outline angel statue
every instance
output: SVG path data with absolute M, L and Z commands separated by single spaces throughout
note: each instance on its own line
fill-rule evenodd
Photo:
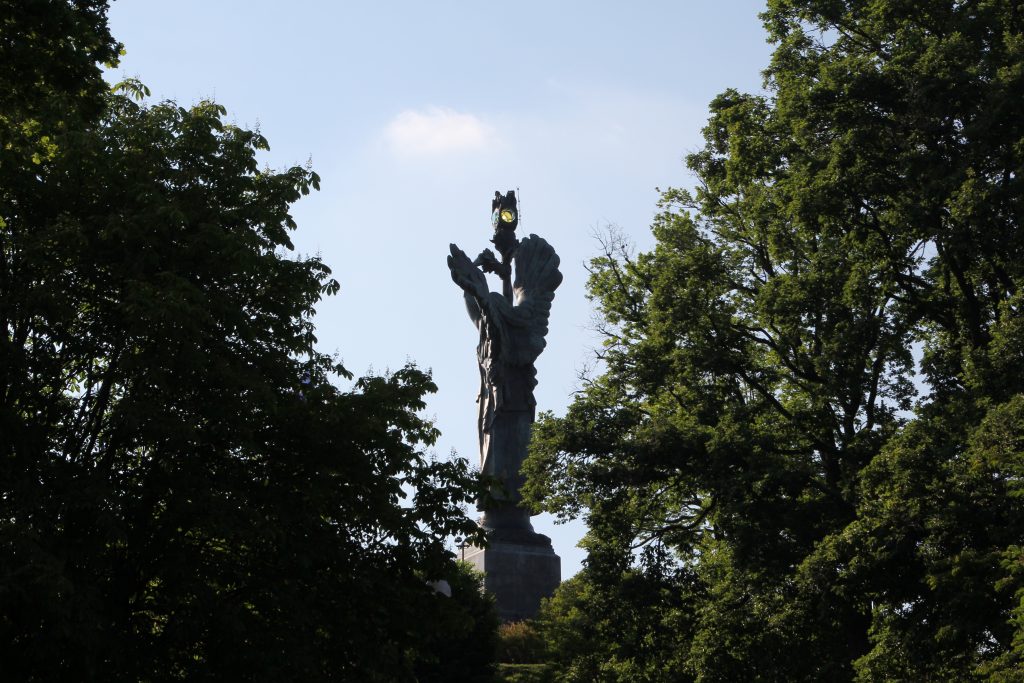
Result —
M 545 346 L 549 314 L 555 290 L 562 281 L 557 253 L 545 240 L 533 234 L 519 241 L 513 233 L 518 222 L 514 193 L 510 191 L 504 198 L 498 192 L 492 205 L 495 234 L 492 242 L 502 256 L 501 261 L 487 248 L 473 261 L 454 244 L 450 244 L 450 255 L 447 260 L 453 281 L 462 288 L 469 315 L 479 332 L 477 351 L 480 374 L 480 388 L 478 398 L 478 426 L 481 471 L 498 481 L 491 500 L 480 504 L 484 514 L 480 524 L 489 529 L 519 529 L 532 531 L 528 511 L 518 507 L 523 480 L 520 469 L 526 455 L 536 404 L 533 391 L 537 384 L 535 362 Z M 502 293 L 490 291 L 484 273 L 496 273 L 502 281 Z

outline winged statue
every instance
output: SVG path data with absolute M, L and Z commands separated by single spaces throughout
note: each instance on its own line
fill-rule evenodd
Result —
M 537 385 L 535 362 L 545 347 L 549 315 L 555 290 L 562 281 L 558 256 L 546 240 L 534 234 L 517 241 L 511 229 L 497 224 L 493 241 L 502 256 L 501 261 L 487 248 L 473 261 L 454 244 L 450 245 L 450 255 L 447 259 L 453 281 L 462 289 L 469 316 L 479 332 L 477 351 L 480 375 L 478 402 L 478 425 L 481 471 L 499 481 L 491 510 L 485 510 L 485 526 L 529 527 L 529 515 L 516 509 L 523 480 L 519 470 L 526 456 L 536 405 L 534 390 Z M 497 274 L 502 281 L 503 292 L 490 292 L 486 277 L 488 272 Z

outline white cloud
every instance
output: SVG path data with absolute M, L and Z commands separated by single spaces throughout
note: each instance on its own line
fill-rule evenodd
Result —
M 407 155 L 441 155 L 453 152 L 477 151 L 495 143 L 495 136 L 492 128 L 472 114 L 460 113 L 448 108 L 432 107 L 420 111 L 408 110 L 399 113 L 385 128 L 385 138 L 396 153 Z

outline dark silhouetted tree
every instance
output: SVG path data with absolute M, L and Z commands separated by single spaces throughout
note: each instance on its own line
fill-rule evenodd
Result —
M 331 383 L 348 372 L 314 347 L 313 306 L 339 288 L 319 258 L 291 257 L 289 206 L 320 182 L 311 169 L 296 167 L 279 172 L 259 169 L 256 154 L 268 144 L 258 133 L 224 123 L 224 108 L 209 101 L 185 109 L 171 102 L 144 105 L 145 87 L 129 81 L 112 94 L 97 65 L 116 61 L 119 47 L 107 32 L 104 2 L 0 2 L 0 669 L 5 680 L 411 680 L 441 603 L 425 580 L 454 572 L 454 559 L 443 545 L 449 534 L 473 535 L 476 527 L 459 509 L 476 496 L 475 478 L 462 462 L 435 461 L 424 454 L 438 434 L 419 414 L 433 385 L 428 375 L 411 366 L 385 376 L 365 377 L 345 391 Z
M 686 650 L 679 659 L 641 651 L 614 680 L 632 680 L 649 663 L 675 663 L 697 681 L 950 680 L 1011 676 L 1024 652 L 1021 563 L 1024 520 L 1020 494 L 1024 328 L 1018 282 L 1024 280 L 1022 169 L 1024 165 L 1024 13 L 1014 1 L 771 0 L 763 17 L 775 49 L 761 96 L 727 91 L 713 101 L 703 149 L 687 157 L 698 182 L 695 192 L 668 190 L 654 225 L 655 249 L 636 255 L 613 237 L 593 264 L 589 290 L 605 322 L 604 369 L 561 419 L 549 416 L 539 424 L 530 468 L 532 500 L 561 515 L 586 514 L 590 524 L 587 592 L 613 600 L 604 614 L 634 614 L 612 588 L 631 574 L 674 576 L 676 597 L 635 606 L 664 615 L 646 619 L 651 640 L 663 619 L 681 624 L 681 635 L 664 646 Z M 616 643 L 596 637 L 581 658 L 613 653 Z M 638 561 L 640 547 L 652 548 L 655 562 Z

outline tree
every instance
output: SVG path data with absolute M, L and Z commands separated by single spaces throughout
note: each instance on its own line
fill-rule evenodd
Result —
M 431 637 L 420 647 L 415 669 L 416 680 L 422 683 L 457 681 L 468 683 L 489 683 L 494 680 L 496 655 L 499 639 L 499 621 L 493 595 L 484 590 L 483 575 L 467 562 L 459 561 L 454 571 L 446 574 L 451 591 L 448 597 L 437 597 L 437 608 L 430 616 Z
M 28 2 L 6 0 L 0 4 L 0 28 L 5 39 L 0 45 L 0 81 L 5 85 L 0 97 L 0 157 L 4 171 L 4 200 L 9 203 L 17 191 L 29 189 L 35 167 L 54 152 L 53 138 L 81 126 L 99 116 L 107 89 L 97 65 L 115 66 L 122 47 L 111 37 L 106 20 L 107 4 L 106 0 L 77 0 L 70 2 L 43 0 Z
M 592 265 L 590 291 L 605 321 L 604 370 L 561 418 L 547 417 L 539 427 L 529 467 L 533 502 L 565 516 L 587 514 L 591 563 L 618 568 L 600 579 L 605 589 L 629 570 L 636 547 L 656 547 L 669 567 L 698 580 L 677 582 L 678 595 L 697 604 L 684 667 L 698 680 L 957 680 L 1009 674 L 1022 655 L 1020 562 L 1024 517 L 1019 498 L 1021 373 L 1022 184 L 1024 123 L 1016 112 L 1024 87 L 1024 17 L 1013 2 L 772 0 L 762 17 L 776 51 L 765 74 L 765 96 L 726 91 L 713 101 L 703 149 L 687 158 L 699 182 L 695 191 L 667 190 L 653 228 L 658 246 L 638 256 L 613 238 Z
M 576 682 L 645 681 L 664 683 L 688 683 L 694 679 L 686 666 L 686 646 L 693 633 L 692 611 L 695 606 L 691 592 L 678 590 L 690 580 L 681 574 L 667 574 L 661 571 L 663 567 L 649 552 L 637 566 L 618 572 L 616 576 L 601 576 L 594 562 L 560 585 L 551 599 L 545 600 L 537 620 L 537 627 L 546 644 L 550 667 L 555 673 L 555 680 Z
M 0 662 L 11 680 L 165 680 L 206 678 L 236 680 L 411 680 L 441 604 L 427 581 L 456 571 L 444 539 L 477 532 L 460 508 L 477 497 L 476 479 L 461 461 L 436 461 L 424 453 L 438 434 L 418 413 L 435 385 L 416 367 L 359 379 L 349 391 L 334 386 L 346 369 L 315 349 L 314 306 L 339 287 L 318 257 L 290 257 L 291 204 L 320 184 L 311 169 L 260 170 L 256 154 L 268 144 L 257 132 L 226 124 L 220 104 L 140 103 L 146 88 L 131 82 L 110 93 L 96 63 L 116 59 L 119 48 L 106 30 L 105 2 L 2 3 L 0 110 L 0 456 Z

